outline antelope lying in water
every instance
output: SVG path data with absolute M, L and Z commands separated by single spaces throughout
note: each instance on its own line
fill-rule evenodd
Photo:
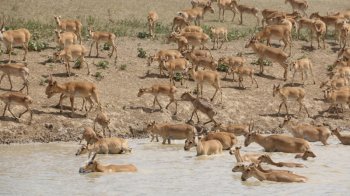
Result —
M 305 167 L 304 164 L 299 163 L 287 162 L 274 162 L 269 155 L 265 154 L 266 155 L 261 155 L 258 159 L 259 162 L 262 163 L 266 163 L 279 167 Z
M 136 172 L 137 170 L 137 169 L 134 165 L 130 164 L 126 165 L 116 165 L 112 164 L 108 165 L 103 165 L 99 163 L 100 162 L 93 160 L 96 158 L 96 154 L 94 154 L 90 161 L 84 166 L 79 169 L 79 173 L 83 173 L 100 172 L 104 172 L 102 173 L 109 172 Z
M 350 135 L 341 135 L 338 128 L 337 128 L 333 130 L 332 129 L 332 134 L 336 135 L 336 137 L 340 140 L 343 145 L 350 145 Z

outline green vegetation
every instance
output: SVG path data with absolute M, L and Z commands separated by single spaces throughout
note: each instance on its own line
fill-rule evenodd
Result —
M 217 71 L 224 72 L 228 72 L 229 67 L 225 64 L 219 64 L 217 68 Z
M 120 70 L 126 70 L 127 66 L 126 64 L 122 64 L 121 66 L 120 64 Z
M 260 65 L 261 63 L 265 66 L 272 66 L 272 62 L 266 59 L 263 60 L 259 62 L 259 60 L 254 61 L 250 64 L 256 65 Z
M 147 57 L 146 52 L 143 48 L 139 48 L 137 49 L 138 53 L 137 57 L 142 58 L 146 58 Z
M 175 73 L 175 74 L 173 79 L 178 82 L 182 80 L 183 79 L 183 75 L 180 73 Z
M 97 81 L 101 81 L 104 77 L 101 72 L 97 72 L 93 75 Z
M 46 42 L 39 41 L 35 40 L 30 40 L 28 44 L 28 50 L 31 51 L 35 51 L 39 52 L 48 48 L 49 44 Z
M 137 37 L 141 39 L 144 39 L 150 37 L 150 35 L 146 32 L 138 32 Z
M 106 51 L 110 50 L 111 45 L 108 43 L 104 43 L 103 48 L 103 50 L 108 50 Z
M 101 61 L 100 61 L 96 64 L 95 64 L 98 69 L 105 69 L 109 68 L 109 62 L 105 60 Z

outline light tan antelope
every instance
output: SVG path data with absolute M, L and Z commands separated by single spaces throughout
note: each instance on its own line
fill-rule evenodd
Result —
M 293 84 L 294 82 L 295 73 L 300 72 L 303 83 L 304 85 L 304 73 L 305 75 L 307 80 L 308 75 L 307 74 L 308 70 L 312 76 L 313 84 L 316 84 L 314 77 L 312 67 L 313 69 L 313 65 L 310 59 L 308 58 L 302 58 L 297 60 L 293 62 L 292 61 L 291 68 L 295 70 L 294 71 L 292 81 Z
M 249 77 L 251 80 L 251 84 L 254 84 L 255 81 L 256 87 L 257 88 L 258 88 L 258 84 L 256 78 L 255 80 L 254 74 L 255 72 L 253 67 L 247 66 L 237 66 L 233 68 L 232 69 L 232 74 L 237 74 L 238 76 L 239 87 L 245 89 L 244 85 L 243 84 L 243 77 Z
M 200 98 L 196 98 L 189 93 L 190 92 L 186 92 L 181 95 L 181 100 L 184 101 L 188 101 L 192 104 L 194 109 L 192 113 L 191 117 L 189 121 L 191 121 L 195 113 L 197 117 L 197 122 L 199 122 L 199 118 L 197 112 L 198 111 L 200 111 L 207 116 L 210 120 L 204 123 L 204 125 L 211 122 L 217 123 L 214 118 L 214 117 L 216 114 L 213 107 L 209 102 L 204 99 Z
M 350 92 L 348 88 L 344 89 L 334 90 L 331 91 L 329 90 L 325 90 L 325 101 L 331 104 L 327 110 L 328 111 L 330 111 L 334 107 L 338 117 L 339 117 L 339 112 L 336 106 L 340 104 L 340 105 L 345 104 L 350 105 Z
M 255 35 L 256 39 L 260 41 L 260 40 L 265 39 L 267 40 L 267 45 L 270 46 L 271 46 L 270 41 L 272 39 L 282 40 L 284 44 L 284 46 L 283 50 L 285 50 L 288 45 L 289 47 L 289 55 L 291 55 L 291 49 L 292 43 L 291 30 L 289 25 L 279 24 L 281 25 L 270 25 L 266 26 L 259 32 Z
M 203 29 L 199 26 L 193 25 L 189 25 L 185 27 L 179 32 L 181 33 L 192 32 L 203 33 Z
M 196 53 L 190 52 L 186 52 L 184 56 L 191 61 L 193 67 L 194 66 L 196 71 L 197 69 L 198 71 L 198 67 L 200 66 L 204 68 L 204 69 L 208 69 L 213 71 L 217 71 L 216 70 L 218 66 L 218 62 L 215 60 L 210 56 L 198 56 L 194 54 Z
M 174 32 L 169 36 L 168 41 L 172 41 L 177 42 L 178 46 L 178 50 L 182 51 L 187 50 L 188 46 L 191 45 L 192 47 L 192 52 L 196 46 L 200 46 L 208 50 L 210 49 L 205 46 L 205 45 L 210 39 L 210 38 L 207 34 L 203 33 L 195 32 L 187 32 L 179 34 L 179 33 Z
M 60 93 L 60 98 L 59 102 L 60 108 L 60 112 L 62 112 L 63 106 L 62 107 L 62 102 L 65 98 L 69 97 L 70 98 L 71 108 L 71 117 L 72 115 L 73 117 L 75 108 L 74 107 L 74 101 L 75 97 L 81 97 L 85 99 L 90 103 L 90 107 L 88 111 L 87 110 L 85 115 L 86 117 L 91 110 L 94 104 L 92 100 L 93 99 L 97 104 L 99 108 L 100 109 L 101 109 L 101 105 L 100 104 L 96 85 L 90 82 L 86 81 L 73 81 L 59 84 L 58 82 L 53 80 L 51 76 L 50 77 L 45 92 L 45 93 L 49 99 L 50 98 L 54 95 Z
M 242 25 L 243 23 L 243 15 L 244 13 L 250 15 L 254 16 L 256 18 L 257 22 L 257 26 L 261 25 L 260 24 L 260 18 L 258 14 L 261 11 L 258 8 L 251 6 L 240 4 L 238 4 L 238 2 L 234 0 L 233 0 L 231 4 L 232 8 L 239 11 L 240 15 L 240 23 L 238 24 Z M 235 16 L 235 11 L 234 13 L 233 19 L 232 21 L 234 20 Z
M 331 26 L 335 27 L 337 21 L 341 18 L 343 17 L 337 16 L 322 16 L 318 13 L 320 12 L 315 12 L 310 15 L 310 19 L 319 19 L 323 21 L 326 25 L 326 31 L 325 33 L 327 34 L 329 26 Z
M 146 131 L 152 135 L 157 135 L 162 136 L 163 140 L 162 144 L 165 144 L 167 140 L 169 145 L 171 143 L 170 139 L 177 140 L 190 139 L 194 138 L 197 133 L 195 127 L 192 126 L 187 124 L 180 124 L 160 123 L 156 123 L 154 120 L 151 124 L 147 124 Z
M 226 73 L 224 78 L 226 78 L 228 73 L 230 73 L 230 69 L 231 70 L 235 67 L 239 66 L 243 66 L 245 64 L 246 60 L 246 58 L 242 56 L 227 56 L 223 57 L 220 57 L 218 60 L 218 65 L 223 64 L 229 67 L 229 71 L 227 72 Z M 235 81 L 234 77 L 234 73 L 232 73 L 233 79 L 233 81 Z
M 238 163 L 236 163 L 232 170 L 232 172 L 243 172 L 250 166 L 246 164 L 248 163 L 240 162 Z M 250 164 L 255 164 L 258 170 L 259 170 L 264 173 L 277 172 L 281 172 L 292 173 L 291 171 L 285 170 L 266 169 L 262 168 L 261 165 L 261 164 L 252 163 Z
M 89 56 L 91 56 L 92 48 L 95 43 L 96 45 L 96 50 L 97 52 L 96 57 L 99 57 L 99 50 L 98 46 L 100 42 L 106 43 L 112 46 L 112 51 L 109 55 L 110 59 L 112 57 L 114 52 L 116 53 L 115 60 L 116 61 L 118 57 L 116 43 L 115 44 L 116 37 L 114 33 L 107 32 L 95 31 L 90 27 L 89 26 L 88 31 L 90 36 L 92 40 L 92 42 L 90 48 Z
M 90 138 L 90 145 L 81 145 L 78 149 L 76 153 L 76 156 L 84 154 L 89 153 L 89 157 L 92 153 L 103 154 L 118 154 L 129 153 L 133 150 L 128 146 L 128 141 L 125 139 L 116 137 L 106 138 L 102 138 L 95 136 L 94 136 Z
M 176 73 L 181 73 L 182 75 L 180 82 L 181 82 L 181 85 L 183 85 L 183 77 L 186 72 L 187 72 L 187 68 L 189 67 L 189 61 L 184 58 L 179 58 L 177 59 L 171 59 L 167 61 L 163 60 L 163 64 L 166 69 L 168 70 L 170 81 L 170 83 L 174 85 L 175 87 L 175 83 L 174 78 Z
M 208 155 L 222 154 L 223 147 L 220 141 L 216 140 L 217 139 L 211 140 L 207 140 L 200 138 L 198 138 L 198 140 L 197 145 L 194 138 L 190 138 L 192 139 L 188 139 L 185 141 L 185 145 L 184 150 L 187 151 L 191 148 L 196 145 L 196 149 L 197 153 L 197 156 Z
M 350 48 L 346 48 L 345 47 L 341 48 L 338 54 L 338 58 L 344 57 L 342 58 L 349 60 L 350 60 Z
M 225 132 L 214 132 L 216 133 L 209 132 L 204 138 L 203 136 L 203 140 L 207 141 L 210 140 L 218 140 L 222 145 L 223 146 L 223 150 L 230 150 L 236 143 L 237 145 L 237 139 L 235 135 L 231 133 Z
M 159 106 L 161 110 L 162 108 L 162 107 L 158 100 L 158 96 L 160 95 L 167 96 L 170 98 L 170 102 L 165 107 L 167 110 L 171 103 L 175 103 L 175 110 L 174 115 L 176 115 L 177 111 L 177 102 L 175 98 L 175 93 L 177 92 L 177 88 L 174 86 L 170 84 L 155 84 L 148 88 L 140 88 L 138 93 L 137 96 L 140 97 L 144 94 L 152 94 L 154 97 L 153 106 L 152 106 L 154 110 L 156 101 Z
M 292 121 L 291 116 L 285 116 L 284 121 L 278 126 L 281 128 L 286 127 L 291 134 L 295 137 L 298 138 L 302 138 L 310 142 L 314 142 L 318 141 L 322 142 L 323 145 L 328 145 L 327 141 L 331 133 L 328 127 L 324 126 L 316 126 L 308 124 L 300 124 Z
M 157 61 L 159 64 L 160 76 L 163 75 L 164 75 L 163 69 L 164 69 L 162 62 L 165 59 L 167 61 L 171 59 L 183 58 L 183 55 L 177 50 L 171 50 L 168 49 L 164 50 L 160 50 L 155 54 L 151 56 L 148 57 L 147 61 L 147 65 L 149 66 L 155 61 Z
M 223 44 L 225 41 L 228 42 L 228 40 L 227 36 L 228 32 L 226 27 L 211 27 L 210 29 L 212 38 L 213 46 L 212 50 L 213 49 L 215 49 L 215 43 L 217 49 L 221 49 Z M 219 48 L 219 42 L 221 39 L 221 44 Z
M 298 20 L 298 27 L 297 31 L 298 39 L 300 38 L 300 30 L 304 28 L 307 28 L 305 29 L 309 30 L 309 36 L 312 36 L 314 27 L 314 24 L 315 20 L 313 19 L 311 19 L 303 17 Z
M 157 22 L 159 18 L 158 14 L 154 11 L 150 11 L 148 14 L 147 19 L 148 23 L 149 31 L 150 36 L 153 38 L 155 37 L 155 32 L 156 22 Z
M 181 16 L 185 18 L 190 21 L 194 21 L 195 25 L 200 25 L 200 20 L 203 20 L 204 18 L 204 16 L 207 12 L 214 13 L 214 10 L 211 4 L 211 2 L 209 2 L 203 7 L 197 7 L 190 9 L 186 9 L 179 12 L 177 13 Z
M 236 161 L 237 163 L 244 162 L 256 163 L 257 165 L 260 161 L 259 162 L 258 158 L 263 155 L 260 153 L 247 153 L 243 155 L 242 155 L 240 151 L 241 147 L 240 145 L 239 147 L 231 148 L 229 152 L 231 155 L 235 155 Z
M 81 33 L 82 29 L 82 24 L 79 20 L 73 19 L 61 19 L 61 16 L 54 16 L 55 22 L 56 20 L 57 28 L 63 31 L 65 31 L 74 32 L 77 36 L 80 42 L 81 45 L 82 43 Z
M 7 75 L 8 78 L 10 83 L 10 89 L 11 91 L 13 87 L 12 83 L 11 76 L 20 77 L 22 78 L 23 82 L 23 87 L 18 91 L 22 91 L 25 87 L 26 89 L 27 95 L 29 90 L 28 91 L 29 82 L 28 77 L 29 79 L 29 70 L 26 64 L 16 63 L 9 63 L 11 64 L 6 64 L 0 65 L 0 71 L 4 72 L 3 73 L 1 76 L 0 81 L 1 84 L 2 79 Z
M 65 66 L 68 77 L 69 76 L 71 75 L 70 66 L 69 62 L 73 60 L 77 59 L 80 61 L 81 65 L 84 63 L 86 64 L 88 72 L 87 74 L 88 74 L 89 76 L 90 72 L 89 66 L 85 58 L 86 52 L 87 52 L 85 47 L 82 45 L 69 45 L 69 46 L 58 52 L 55 52 L 54 54 L 54 58 L 55 60 L 59 59 L 63 59 L 64 61 Z
M 274 84 L 273 89 L 273 97 L 275 97 L 277 95 L 281 100 L 282 101 L 280 105 L 279 106 L 278 114 L 280 114 L 281 107 L 284 105 L 286 110 L 286 113 L 289 114 L 287 104 L 287 100 L 290 99 L 295 99 L 299 104 L 299 113 L 300 113 L 302 108 L 304 108 L 308 116 L 309 117 L 310 117 L 309 113 L 304 103 L 303 102 L 306 94 L 304 89 L 299 87 L 280 87 L 280 85 L 276 86 Z
M 218 0 L 191 0 L 192 8 L 199 7 L 205 7 L 208 3 L 213 2 Z
M 331 74 L 330 77 L 331 79 L 336 78 L 345 78 L 349 79 L 350 77 L 350 68 L 347 64 L 346 66 L 339 66 L 334 69 L 330 74 Z
M 183 17 L 179 16 L 175 16 L 173 19 L 172 28 L 171 30 L 177 32 L 179 32 L 186 27 L 190 25 L 190 22 L 188 21 Z
M 340 141 L 343 145 L 350 145 L 350 135 L 346 135 L 342 134 L 342 136 L 339 131 L 339 128 L 334 129 L 332 130 L 332 134 L 334 134 Z
M 262 26 L 264 26 L 264 23 L 268 21 L 270 19 L 270 15 L 272 15 L 274 13 L 281 13 L 277 10 L 271 9 L 264 9 L 261 11 L 262 17 Z
M 0 95 L 0 99 L 5 105 L 4 110 L 2 116 L 4 117 L 6 110 L 8 110 L 15 119 L 18 120 L 22 117 L 21 116 L 27 112 L 31 113 L 30 114 L 30 117 L 29 124 L 31 124 L 33 114 L 30 106 L 33 102 L 32 98 L 27 95 L 23 94 L 19 92 L 8 92 Z M 13 105 L 18 105 L 22 106 L 26 108 L 27 109 L 18 116 L 20 117 L 16 117 L 11 110 L 11 106 Z
M 90 161 L 84 166 L 79 169 L 79 173 L 83 173 L 100 172 L 104 173 L 115 172 L 137 172 L 137 168 L 133 165 L 132 164 L 122 165 L 117 165 L 113 164 L 107 165 L 103 165 L 98 162 L 94 160 L 96 156 L 96 154 L 94 154 Z
M 323 45 L 323 49 L 325 49 L 325 45 L 326 31 L 326 23 L 325 23 L 321 20 L 317 19 L 314 21 L 314 25 L 312 31 L 313 32 L 317 35 L 316 36 L 318 44 L 318 48 L 321 48 L 320 44 L 320 40 L 322 39 Z M 312 47 L 313 42 L 313 33 L 311 33 L 310 39 L 311 45 L 311 49 L 313 46 Z
M 253 132 L 246 135 L 244 143 L 245 147 L 250 146 L 248 145 L 254 142 L 255 142 L 261 146 L 263 147 L 266 152 L 275 152 L 296 153 L 303 153 L 308 150 L 310 150 L 310 147 L 309 142 L 303 139 L 299 138 L 297 138 L 285 135 L 272 135 L 264 136 L 260 134 Z
M 77 42 L 77 35 L 73 32 L 61 32 L 57 30 L 55 30 L 56 37 L 56 41 L 58 45 L 58 47 L 62 49 L 70 45 L 78 43 Z
M 7 51 L 6 51 L 9 55 L 9 61 L 7 62 L 11 63 L 11 57 L 13 49 L 13 47 L 18 46 L 22 46 L 25 52 L 24 54 L 23 61 L 26 61 L 26 57 L 28 52 L 28 44 L 31 37 L 31 33 L 26 29 L 24 28 L 13 30 L 11 30 L 5 31 L 4 24 L 5 24 L 3 21 L 0 31 L 0 41 L 2 41 L 3 42 L 5 46 Z
M 322 82 L 321 81 L 320 88 L 322 88 L 326 87 L 328 89 L 333 89 L 331 90 L 340 89 L 338 88 L 349 86 L 349 80 L 346 78 L 339 78 L 335 79 L 329 80 Z
M 219 123 L 215 125 L 214 126 L 212 129 L 214 131 L 220 130 L 219 131 L 232 133 L 237 136 L 242 136 L 246 135 L 249 131 L 249 125 L 243 124 L 230 124 L 224 125 L 221 123 Z
M 191 76 L 195 81 L 197 84 L 197 93 L 203 96 L 203 87 L 204 83 L 207 83 L 214 87 L 216 89 L 214 94 L 210 100 L 213 101 L 215 96 L 219 90 L 221 95 L 221 101 L 219 102 L 222 102 L 222 91 L 220 83 L 220 76 L 218 72 L 216 71 L 204 70 L 194 71 L 196 70 L 190 67 L 189 70 L 189 72 Z
M 259 57 L 258 62 L 260 62 L 260 72 L 262 75 L 264 71 L 264 66 L 261 62 L 261 61 L 265 59 L 269 59 L 280 64 L 283 67 L 284 71 L 284 80 L 287 80 L 288 69 L 287 58 L 288 60 L 288 55 L 281 50 L 282 49 L 270 47 L 260 43 L 259 44 L 258 40 L 254 37 L 249 40 L 249 41 L 245 46 L 245 48 L 251 47 L 253 50 L 257 55 Z
M 303 16 L 307 16 L 306 11 L 308 8 L 308 2 L 305 0 L 285 0 L 285 4 L 289 3 L 292 7 L 293 13 L 295 10 L 299 10 L 305 15 Z
M 289 167 L 293 168 L 296 167 L 301 168 L 305 167 L 305 165 L 300 163 L 286 162 L 274 162 L 269 155 L 265 154 L 263 155 L 261 155 L 258 159 L 259 162 L 261 163 L 265 163 L 279 167 Z
M 217 3 L 219 10 L 219 22 L 224 22 L 225 20 L 225 10 L 229 10 L 233 12 L 233 16 L 232 21 L 233 22 L 235 14 L 239 11 L 238 10 L 234 8 L 236 7 L 232 7 L 232 2 L 236 0 L 218 0 L 218 5 Z M 221 16 L 222 14 L 222 18 L 221 20 Z
M 103 111 L 99 112 L 94 120 L 94 131 L 96 131 L 96 123 L 100 125 L 102 127 L 103 131 L 103 135 L 106 136 L 105 130 L 106 128 L 109 132 L 109 137 L 111 137 L 111 131 L 109 127 L 110 122 L 110 118 L 103 112 L 101 112 Z
M 308 150 L 306 151 L 302 154 L 298 154 L 294 157 L 296 158 L 300 158 L 304 160 L 307 160 L 308 157 L 316 158 L 316 156 L 312 151 Z
M 95 138 L 97 138 L 97 136 L 94 130 L 90 127 L 84 127 L 84 129 L 81 140 L 80 140 L 79 144 L 81 144 L 81 143 L 84 139 L 87 143 L 87 145 L 92 144 L 93 144 L 94 141 L 95 143 Z
M 291 173 L 278 171 L 270 171 L 272 172 L 265 173 L 261 171 L 254 165 L 255 166 L 250 166 L 243 171 L 241 177 L 242 181 L 245 181 L 250 178 L 253 177 L 261 181 L 268 180 L 266 181 L 285 182 L 301 182 L 305 183 L 307 180 L 307 178 L 303 176 Z

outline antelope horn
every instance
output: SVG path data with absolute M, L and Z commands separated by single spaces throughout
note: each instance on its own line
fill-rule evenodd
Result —
M 96 151 L 91 159 L 91 161 L 95 161 L 94 160 L 97 154 Z

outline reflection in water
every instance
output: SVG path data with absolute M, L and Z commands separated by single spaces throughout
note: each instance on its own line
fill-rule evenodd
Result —
M 84 174 L 78 174 L 79 168 L 87 162 L 87 155 L 75 157 L 75 153 L 79 145 L 74 143 L 33 144 L 0 146 L 0 195 L 9 194 L 25 195 L 29 193 L 35 195 L 57 194 L 64 195 L 101 194 L 116 195 L 121 193 L 129 195 L 145 194 L 150 195 L 166 195 L 182 195 L 196 192 L 200 195 L 231 195 L 235 193 L 254 194 L 269 193 L 285 195 L 307 193 L 312 195 L 330 193 L 346 194 L 350 189 L 350 158 L 349 154 L 350 146 L 339 145 L 337 139 L 331 138 L 329 146 L 323 146 L 319 143 L 312 143 L 312 149 L 318 157 L 307 161 L 293 159 L 294 154 L 275 153 L 271 154 L 272 158 L 277 161 L 288 161 L 304 163 L 308 168 L 287 168 L 297 173 L 309 177 L 309 182 L 301 184 L 297 183 L 289 184 L 270 182 L 260 182 L 252 178 L 245 182 L 240 181 L 240 174 L 230 172 L 234 164 L 234 156 L 229 155 L 228 150 L 221 155 L 196 157 L 195 147 L 187 152 L 183 150 L 183 141 L 178 141 L 171 145 L 163 145 L 159 143 L 150 143 L 146 140 L 129 140 L 130 145 L 133 149 L 132 154 L 120 155 L 98 155 L 96 159 L 105 164 L 134 164 L 138 169 L 138 173 L 120 173 L 100 174 L 96 173 Z M 250 151 L 263 151 L 260 146 L 253 144 L 247 148 L 242 147 L 242 153 Z

